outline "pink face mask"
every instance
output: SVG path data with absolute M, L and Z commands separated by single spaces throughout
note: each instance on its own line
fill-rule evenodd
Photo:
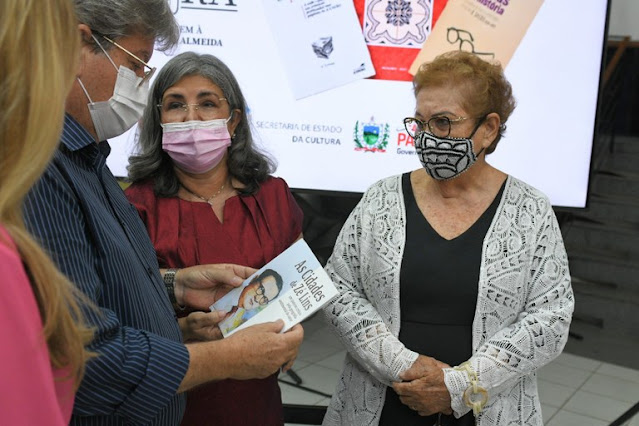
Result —
M 227 124 L 231 117 L 227 119 L 219 119 L 207 121 L 193 121 L 162 124 L 163 130 L 162 148 L 179 168 L 189 173 L 198 174 L 204 173 L 212 169 L 219 164 L 231 143 L 231 137 L 227 128 Z

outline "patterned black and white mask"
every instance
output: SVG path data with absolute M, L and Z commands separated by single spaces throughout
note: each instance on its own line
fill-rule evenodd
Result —
M 446 180 L 454 178 L 466 171 L 472 166 L 483 149 L 476 155 L 473 148 L 473 141 L 469 138 L 438 137 L 425 131 L 418 134 L 415 140 L 415 148 L 420 161 L 430 176 L 437 180 Z

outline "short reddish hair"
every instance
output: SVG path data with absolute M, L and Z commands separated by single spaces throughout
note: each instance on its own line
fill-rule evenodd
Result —
M 486 155 L 493 152 L 505 131 L 505 124 L 516 106 L 516 102 L 512 93 L 512 87 L 505 77 L 500 64 L 488 62 L 471 53 L 462 51 L 451 51 L 438 56 L 432 61 L 421 65 L 413 80 L 413 87 L 415 96 L 423 89 L 429 87 L 449 87 L 457 89 L 463 99 L 462 104 L 465 110 L 474 116 L 482 116 L 493 112 L 498 114 L 501 122 L 501 128 L 496 138 L 486 150 Z

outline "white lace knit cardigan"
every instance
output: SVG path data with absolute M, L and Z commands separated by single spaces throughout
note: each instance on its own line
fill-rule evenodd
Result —
M 477 425 L 525 425 L 543 425 L 535 372 L 561 352 L 566 342 L 574 304 L 567 257 L 559 227 L 547 197 L 527 184 L 509 176 L 497 211 L 483 243 L 477 303 L 473 324 L 473 354 L 469 361 L 482 387 L 488 391 L 489 401 L 475 420 Z M 400 176 L 394 176 L 378 182 L 369 188 L 342 228 L 326 270 L 342 293 L 323 310 L 324 315 L 348 350 L 341 377 L 328 408 L 323 425 L 377 425 L 384 403 L 386 387 L 415 361 L 418 354 L 406 348 L 398 339 L 400 323 L 399 280 L 405 241 L 405 209 Z M 463 393 L 469 386 L 468 372 L 445 368 L 445 381 L 450 393 L 455 416 L 459 417 L 470 410 L 462 400 Z M 424 270 L 424 281 L 428 281 L 428 273 Z M 455 267 L 451 258 L 451 271 Z

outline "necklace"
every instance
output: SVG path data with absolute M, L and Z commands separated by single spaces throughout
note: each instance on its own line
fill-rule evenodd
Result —
M 218 196 L 225 187 L 226 183 L 226 181 L 218 190 L 217 192 L 210 197 L 208 199 L 196 193 L 189 189 L 185 186 L 181 184 L 182 187 L 185 191 L 199 199 L 207 203 L 212 206 L 213 206 L 213 199 Z

